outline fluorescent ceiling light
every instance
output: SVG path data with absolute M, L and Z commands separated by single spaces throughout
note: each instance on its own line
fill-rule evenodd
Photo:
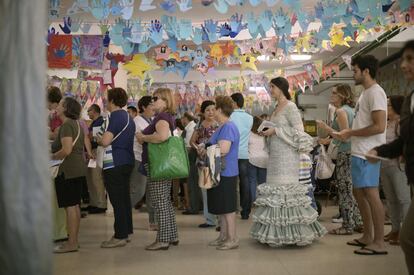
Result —
M 307 61 L 311 59 L 312 57 L 311 55 L 305 54 L 291 54 L 290 57 L 293 61 Z

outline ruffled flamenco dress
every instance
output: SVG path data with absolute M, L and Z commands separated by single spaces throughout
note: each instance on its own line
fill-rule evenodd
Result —
M 278 115 L 275 122 L 276 135 L 268 139 L 269 155 L 269 162 L 267 172 L 267 182 L 258 186 L 255 212 L 253 215 L 253 223 L 250 234 L 255 239 L 261 243 L 274 247 L 289 245 L 305 246 L 310 244 L 317 238 L 321 237 L 327 233 L 327 230 L 317 221 L 318 215 L 317 211 L 311 206 L 311 198 L 306 195 L 308 192 L 308 186 L 299 183 L 299 152 L 311 152 L 313 142 L 312 138 L 300 129 L 292 127 L 288 120 Z

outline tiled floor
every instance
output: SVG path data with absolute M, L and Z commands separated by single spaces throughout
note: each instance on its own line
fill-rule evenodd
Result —
M 214 229 L 200 229 L 196 226 L 203 221 L 202 216 L 189 216 L 177 215 L 180 240 L 180 246 L 172 247 L 167 251 L 148 252 L 144 250 L 144 246 L 151 243 L 155 238 L 155 232 L 147 232 L 147 214 L 134 211 L 134 226 L 135 232 L 132 238 L 132 242 L 125 247 L 112 249 L 100 249 L 100 243 L 112 236 L 113 232 L 112 226 L 113 218 L 103 215 L 90 215 L 86 218 L 82 219 L 80 233 L 80 252 L 60 255 L 55 255 L 55 275 L 70 274 L 93 275 L 120 274 L 182 275 L 186 274 L 197 275 L 243 274 L 314 275 L 403 275 L 408 274 L 405 265 L 402 250 L 397 246 L 386 246 L 390 255 L 382 256 L 360 256 L 353 253 L 354 248 L 344 243 L 356 236 L 337 236 L 327 235 L 309 247 L 299 248 L 271 248 L 257 243 L 248 236 L 251 222 L 238 219 L 238 234 L 240 238 L 240 248 L 232 251 L 217 251 L 213 248 L 206 245 L 209 241 L 215 239 L 217 234 Z M 330 217 L 336 212 L 335 207 L 329 207 L 322 212 L 321 222 L 329 229 L 336 225 L 330 223 Z

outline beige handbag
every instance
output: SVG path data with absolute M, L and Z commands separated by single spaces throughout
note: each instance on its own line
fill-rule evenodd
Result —
M 213 183 L 210 170 L 209 167 L 203 167 L 198 169 L 199 177 L 198 183 L 200 188 L 205 189 L 210 189 L 213 187 Z

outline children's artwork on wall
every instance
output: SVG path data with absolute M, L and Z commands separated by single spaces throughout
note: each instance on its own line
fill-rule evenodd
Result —
M 49 0 L 49 19 L 51 19 L 51 20 L 59 18 L 60 4 L 60 0 Z
M 78 68 L 79 66 L 80 59 L 81 43 L 81 37 L 77 35 L 76 36 L 72 36 L 72 67 L 74 68 Z
M 142 89 L 142 81 L 139 79 L 137 78 L 127 79 L 127 93 L 129 97 L 130 101 L 129 103 L 136 103 L 140 97 L 141 97 L 147 94 Z
M 48 47 L 47 56 L 48 64 L 50 68 L 68 68 L 68 69 L 72 67 L 72 37 L 63 35 L 54 35 L 50 37 L 50 43 Z
M 103 55 L 103 43 L 102 36 L 98 35 L 91 35 L 87 36 L 81 36 L 81 46 L 80 67 L 84 68 L 95 69 L 102 69 Z

